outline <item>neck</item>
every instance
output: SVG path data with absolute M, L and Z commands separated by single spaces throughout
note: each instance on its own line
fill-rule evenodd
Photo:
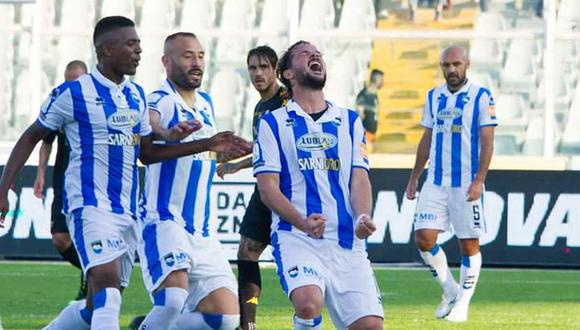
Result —
M 372 93 L 378 92 L 377 91 L 377 87 L 373 84 L 368 84 L 367 87 L 367 91 L 371 92 Z
M 96 65 L 100 73 L 105 77 L 115 83 L 118 84 L 122 83 L 124 80 L 124 75 L 115 71 L 109 66 L 102 64 L 104 63 L 100 63 Z
M 261 101 L 266 101 L 271 99 L 278 91 L 280 87 L 279 86 L 277 83 L 272 83 L 266 90 L 260 91 L 259 92 L 261 99 Z
M 467 82 L 467 78 L 465 78 L 461 83 L 456 86 L 453 86 L 447 85 L 449 91 L 453 93 L 457 92 L 458 91 L 465 86 Z
M 315 90 L 299 88 L 293 90 L 293 100 L 300 105 L 300 106 L 306 113 L 311 114 L 320 112 L 326 109 L 326 104 L 322 90 Z
M 186 103 L 192 107 L 194 106 L 196 99 L 196 92 L 195 94 L 196 89 L 186 89 L 179 86 L 172 81 L 171 82 L 177 92 L 183 99 Z

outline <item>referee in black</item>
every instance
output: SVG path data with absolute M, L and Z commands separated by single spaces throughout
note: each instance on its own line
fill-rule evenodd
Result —
M 256 328 L 256 311 L 261 291 L 261 276 L 258 261 L 261 254 L 270 242 L 271 212 L 262 202 L 257 188 L 256 187 L 248 205 L 241 224 L 240 233 L 241 237 L 238 252 L 238 285 L 241 316 L 241 330 L 251 330 Z M 256 141 L 257 133 L 257 126 L 263 115 L 286 104 L 287 100 L 286 90 L 278 84 L 276 76 L 276 68 L 278 59 L 275 51 L 267 46 L 259 46 L 249 51 L 247 58 L 247 67 L 253 87 L 260 93 L 261 100 L 255 105 L 253 120 L 253 137 Z M 217 175 L 223 178 L 227 174 L 235 173 L 242 169 L 252 167 L 252 158 L 248 157 L 238 162 L 232 163 L 223 163 L 217 167 Z

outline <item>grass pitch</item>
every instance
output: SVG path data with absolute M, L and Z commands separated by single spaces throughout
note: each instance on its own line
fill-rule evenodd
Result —
M 510 270 L 483 269 L 471 306 L 469 322 L 457 325 L 434 319 L 433 312 L 439 301 L 440 291 L 426 269 L 376 268 L 375 273 L 382 292 L 386 317 L 385 329 L 580 329 L 580 271 Z M 14 263 L 2 262 L 0 266 L 0 314 L 5 329 L 41 329 L 75 296 L 79 280 L 79 271 L 64 263 Z M 258 329 L 292 329 L 291 317 L 293 313 L 289 302 L 283 294 L 274 269 L 266 268 L 262 272 L 264 290 L 258 313 Z M 121 316 L 122 329 L 126 329 L 133 316 L 146 313 L 151 306 L 142 283 L 140 269 L 134 269 L 131 285 L 124 293 Z M 324 314 L 323 329 L 333 329 L 330 319 Z

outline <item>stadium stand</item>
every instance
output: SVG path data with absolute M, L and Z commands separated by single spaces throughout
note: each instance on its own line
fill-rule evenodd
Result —
M 142 61 L 135 79 L 149 91 L 157 88 L 164 75 L 160 60 L 163 38 L 169 33 L 179 29 L 199 34 L 206 50 L 206 69 L 203 87 L 215 94 L 215 102 L 231 108 L 217 110 L 225 114 L 226 126 L 248 133 L 248 121 L 256 99 L 245 72 L 245 51 L 258 44 L 268 44 L 281 52 L 288 44 L 289 25 L 281 23 L 287 20 L 289 0 L 45 0 L 41 17 L 41 56 L 43 76 L 47 76 L 49 86 L 58 83 L 63 65 L 73 58 L 95 64 L 89 35 L 95 20 L 106 15 L 119 14 L 136 19 L 142 39 Z M 325 30 L 351 35 L 376 30 L 428 31 L 527 32 L 535 38 L 480 39 L 463 40 L 458 42 L 469 48 L 471 60 L 470 79 L 489 88 L 496 94 L 498 114 L 501 120 L 496 145 L 504 154 L 541 154 L 541 117 L 545 104 L 544 89 L 547 83 L 545 76 L 546 19 L 535 15 L 536 0 L 489 0 L 488 12 L 482 13 L 477 4 L 469 0 L 453 0 L 453 7 L 445 10 L 442 21 L 434 22 L 432 9 L 418 8 L 415 22 L 409 22 L 405 0 L 302 0 L 298 25 L 300 33 Z M 423 130 L 419 124 L 427 90 L 443 81 L 437 64 L 440 49 L 452 42 L 433 39 L 389 39 L 316 37 L 314 41 L 325 55 L 329 77 L 326 91 L 329 98 L 340 104 L 352 107 L 356 93 L 362 86 L 371 69 L 377 68 L 385 72 L 385 87 L 379 93 L 380 106 L 378 131 L 374 153 L 413 153 Z M 0 69 L 4 76 L 0 83 L 0 107 L 11 111 L 0 111 L 0 140 L 7 141 L 26 126 L 24 118 L 33 118 L 38 109 L 24 109 L 26 102 L 19 101 L 18 83 L 28 71 L 31 58 L 32 24 L 35 13 L 33 4 L 0 4 Z M 565 154 L 580 154 L 580 137 L 575 129 L 580 119 L 580 40 L 557 40 L 554 68 L 556 151 Z M 578 32 L 580 24 L 580 0 L 560 0 L 556 18 L 557 33 Z M 249 37 L 228 36 L 228 31 L 255 31 Z M 218 89 L 224 76 L 235 77 L 235 83 L 229 83 Z M 387 13 L 380 17 L 376 12 Z

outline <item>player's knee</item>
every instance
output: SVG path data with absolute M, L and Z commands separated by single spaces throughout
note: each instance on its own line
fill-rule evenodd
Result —
M 52 235 L 52 243 L 55 248 L 60 252 L 64 252 L 65 251 L 69 248 L 72 243 L 69 235 L 67 234 L 60 233 L 56 233 Z
M 259 260 L 259 258 L 265 247 L 266 246 L 262 243 L 242 236 L 238 249 L 238 260 L 257 261 Z
M 382 330 L 383 328 L 383 319 L 377 316 L 367 316 L 358 320 L 348 327 L 349 330 Z
M 422 251 L 428 251 L 432 249 L 436 243 L 436 239 L 434 239 L 431 236 L 421 232 L 422 231 L 418 231 L 416 232 L 415 233 L 415 243 L 418 249 Z
M 102 265 L 95 266 L 88 271 L 88 278 L 90 285 L 94 291 L 98 291 L 102 289 L 112 287 L 116 288 L 120 288 L 120 277 L 118 268 L 114 261 L 109 263 Z
M 303 319 L 312 319 L 320 315 L 322 310 L 323 304 L 322 297 L 316 294 L 312 294 L 312 292 L 306 292 L 293 292 L 292 297 L 292 301 L 294 305 L 295 311 L 297 316 Z

